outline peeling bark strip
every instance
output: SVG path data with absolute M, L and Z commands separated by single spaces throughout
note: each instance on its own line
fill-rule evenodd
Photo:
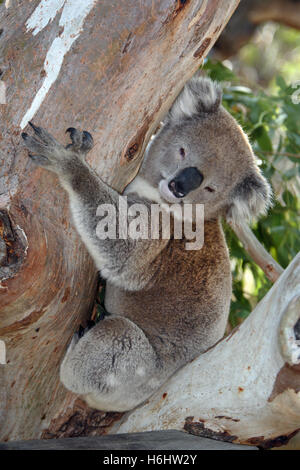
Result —
M 121 191 L 136 174 L 147 142 L 184 84 L 199 67 L 203 57 L 194 58 L 194 53 L 208 37 L 212 40 L 205 52 L 212 46 L 238 4 L 238 0 L 197 0 L 182 2 L 171 0 L 103 0 L 99 1 L 61 0 L 19 0 L 6 9 L 3 3 L 0 8 L 1 54 L 3 74 L 1 78 L 6 84 L 6 104 L 3 108 L 0 144 L 0 208 L 8 213 L 13 227 L 20 227 L 26 235 L 28 245 L 27 256 L 13 276 L 2 282 L 0 289 L 0 339 L 6 343 L 7 364 L 0 369 L 0 439 L 31 439 L 40 437 L 45 429 L 53 436 L 68 432 L 59 420 L 62 415 L 76 433 L 74 422 L 80 422 L 86 433 L 95 433 L 87 424 L 90 410 L 78 412 L 75 395 L 68 394 L 59 383 L 59 367 L 67 345 L 79 324 L 85 324 L 93 305 L 97 282 L 96 270 L 71 223 L 67 198 L 54 176 L 34 166 L 19 143 L 21 129 L 34 114 L 34 122 L 46 128 L 63 143 L 66 129 L 71 126 L 92 131 L 96 145 L 89 157 L 89 162 L 104 179 Z M 1 244 L 2 259 L 6 259 L 6 242 Z
M 6 363 L 6 346 L 4 341 L 0 340 L 0 364 L 5 365 Z
M 223 415 L 219 416 L 215 416 L 215 418 L 220 419 L 227 419 L 235 422 L 239 422 L 240 421 L 239 419 L 235 419 L 227 416 L 222 416 Z
M 206 38 L 201 45 L 196 51 L 194 54 L 195 59 L 196 58 L 203 57 L 204 53 L 205 55 L 206 48 L 207 50 L 211 42 L 211 38 Z
M 295 391 L 296 393 L 300 392 L 300 365 L 291 366 L 286 363 L 280 370 L 277 375 L 272 392 L 268 400 L 270 403 L 274 400 L 276 396 L 282 393 L 286 390 L 291 389 Z
M 112 413 L 99 411 L 87 408 L 85 402 L 79 399 L 77 399 L 74 404 L 74 408 L 68 408 L 65 413 L 52 421 L 50 427 L 43 431 L 41 438 L 44 439 L 60 438 L 75 437 L 90 435 L 97 436 L 106 434 L 107 430 L 111 425 L 112 423 L 117 421 L 122 417 L 123 413 Z
M 0 103 L 1 105 L 5 105 L 6 103 L 6 85 L 4 81 L 0 80 Z M 0 70 L 0 78 L 2 74 Z
M 226 442 L 234 442 L 237 438 L 237 436 L 231 435 L 226 431 L 220 432 L 216 432 L 205 428 L 205 420 L 201 421 L 193 421 L 193 417 L 187 417 L 184 425 L 183 429 L 191 434 L 203 437 L 210 438 Z
M 281 435 L 273 439 L 264 439 L 264 436 L 255 437 L 251 438 L 246 442 L 250 444 L 250 445 L 254 445 L 260 448 L 261 449 L 266 449 L 264 450 L 271 449 L 277 447 L 281 447 L 288 444 L 291 439 L 295 436 L 296 436 L 300 428 L 297 428 L 297 429 L 290 433 L 286 435 Z
M 85 19 L 94 6 L 97 0 L 62 0 L 42 0 L 26 23 L 27 30 L 31 30 L 34 36 L 41 32 L 47 26 L 49 22 L 53 21 L 58 12 L 63 8 L 59 22 L 59 34 L 52 43 L 47 53 L 44 63 L 45 78 L 43 83 L 36 95 L 29 109 L 26 113 L 21 122 L 20 127 L 23 129 L 36 113 L 43 102 L 50 88 L 58 77 L 63 63 L 64 57 L 78 37 L 82 29 Z

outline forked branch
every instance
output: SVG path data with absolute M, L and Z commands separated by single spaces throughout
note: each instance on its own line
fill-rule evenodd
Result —
M 298 254 L 243 324 L 222 341 L 182 369 L 141 407 L 126 415 L 118 429 L 114 428 L 115 432 L 135 432 L 164 429 L 173 429 L 184 430 L 193 434 L 268 448 L 283 445 L 298 432 L 300 420 L 300 355 L 299 332 L 300 310 L 300 254 Z

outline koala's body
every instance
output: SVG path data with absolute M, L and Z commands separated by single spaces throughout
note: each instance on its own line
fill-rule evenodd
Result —
M 81 337 L 75 334 L 61 365 L 60 376 L 66 388 L 82 396 L 90 406 L 101 410 L 122 411 L 132 409 L 147 399 L 177 370 L 216 343 L 224 334 L 228 316 L 231 296 L 231 278 L 229 256 L 220 220 L 222 216 L 237 221 L 243 218 L 250 219 L 266 211 L 270 201 L 270 188 L 256 165 L 253 153 L 245 135 L 236 122 L 221 105 L 221 91 L 211 80 L 197 77 L 188 83 L 173 105 L 161 129 L 148 148 L 138 176 L 126 189 L 127 204 L 142 203 L 150 209 L 152 203 L 204 204 L 204 244 L 201 250 L 185 250 L 186 239 L 99 239 L 96 234 L 96 209 L 101 204 L 118 205 L 119 194 L 103 182 L 85 162 L 84 155 L 92 146 L 92 139 L 89 133 L 70 129 L 72 144 L 64 148 L 45 131 L 32 125 L 37 137 L 22 135 L 36 163 L 57 173 L 63 186 L 69 194 L 71 210 L 76 227 L 102 275 L 107 281 L 105 305 L 109 315 Z

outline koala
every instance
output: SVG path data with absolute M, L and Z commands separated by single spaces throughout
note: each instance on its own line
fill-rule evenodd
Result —
M 67 389 L 81 396 L 91 408 L 109 411 L 124 411 L 132 409 L 144 402 L 168 380 L 177 370 L 207 350 L 223 337 L 228 317 L 232 290 L 229 254 L 221 224 L 221 217 L 237 222 L 251 219 L 265 213 L 269 207 L 271 195 L 270 186 L 260 172 L 248 139 L 236 121 L 221 105 L 222 92 L 219 86 L 207 78 L 193 78 L 185 86 L 168 113 L 161 128 L 147 148 L 139 173 L 125 190 L 128 206 L 141 203 L 150 210 L 151 204 L 204 204 L 204 244 L 200 250 L 185 250 L 185 238 L 153 239 L 114 238 L 101 239 L 96 235 L 97 207 L 102 204 L 117 206 L 120 194 L 104 182 L 85 161 L 85 156 L 92 147 L 93 139 L 89 132 L 69 128 L 71 143 L 65 147 L 56 141 L 47 131 L 30 123 L 35 135 L 22 134 L 31 159 L 38 165 L 57 174 L 62 185 L 69 195 L 71 213 L 76 227 L 103 278 L 107 279 L 105 306 L 110 315 L 86 331 L 74 335 L 60 367 L 60 379 Z

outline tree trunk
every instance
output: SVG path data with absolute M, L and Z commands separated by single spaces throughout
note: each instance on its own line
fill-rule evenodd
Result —
M 90 411 L 59 384 L 58 371 L 67 344 L 77 327 L 88 318 L 97 285 L 96 271 L 70 220 L 67 197 L 55 176 L 33 165 L 20 144 L 20 133 L 30 119 L 46 128 L 62 141 L 65 129 L 71 126 L 88 129 L 93 135 L 96 143 L 88 161 L 102 177 L 120 191 L 136 174 L 147 141 L 183 85 L 195 72 L 221 32 L 237 5 L 239 0 L 152 1 L 116 0 L 32 0 L 10 0 L 0 5 L 1 64 L 0 105 L 2 114 L 0 138 L 1 171 L 0 184 L 0 300 L 1 304 L 0 323 L 0 439 L 4 440 L 99 433 L 120 415 Z

